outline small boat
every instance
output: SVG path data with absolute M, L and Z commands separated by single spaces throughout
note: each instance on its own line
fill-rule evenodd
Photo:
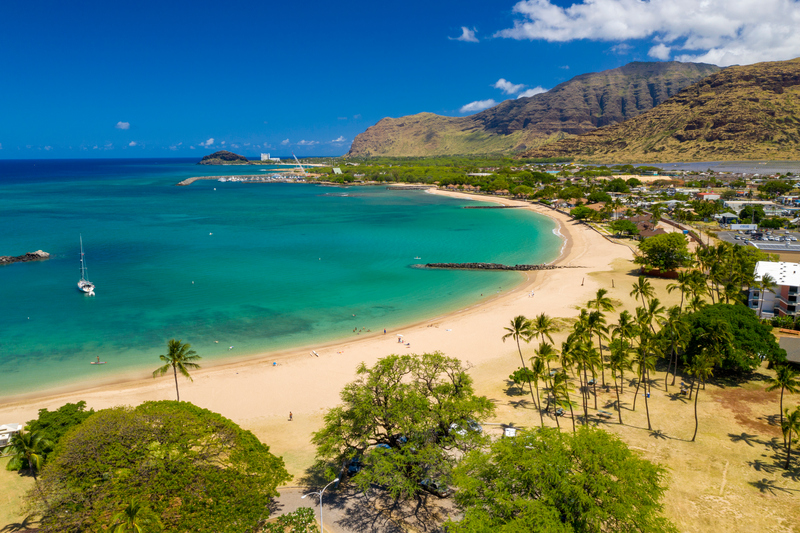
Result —
M 417 256 L 413 258 L 416 260 L 420 260 L 422 258 L 418 256 Z
M 80 257 L 80 262 L 81 278 L 77 285 L 80 291 L 91 296 L 94 296 L 95 285 L 86 278 L 86 269 L 87 271 L 85 260 L 82 243 L 82 235 L 80 238 L 80 246 L 81 250 Z
M 96 362 L 90 362 L 91 365 L 102 365 L 107 363 L 103 361 L 98 361 Z

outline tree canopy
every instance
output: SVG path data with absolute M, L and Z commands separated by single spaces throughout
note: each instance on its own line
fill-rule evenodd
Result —
M 380 360 L 371 369 L 362 364 L 357 370 L 358 378 L 346 386 L 341 393 L 342 405 L 329 410 L 325 415 L 323 428 L 314 434 L 312 440 L 317 446 L 317 458 L 337 467 L 347 460 L 357 458 L 363 466 L 353 482 L 365 490 L 372 484 L 382 485 L 395 497 L 411 497 L 426 489 L 420 483 L 429 478 L 446 484 L 455 461 L 453 450 L 468 450 L 483 443 L 485 439 L 480 431 L 472 430 L 470 422 L 483 420 L 493 412 L 493 405 L 488 398 L 474 395 L 472 380 L 458 360 L 437 352 L 432 354 L 391 355 Z
M 645 267 L 661 269 L 662 270 L 673 270 L 687 265 L 691 258 L 691 254 L 688 249 L 688 243 L 686 238 L 683 234 L 674 232 L 665 234 L 653 236 L 643 241 L 639 244 L 639 250 L 642 255 L 636 258 L 635 262 Z
M 516 532 L 521 531 L 549 533 L 590 532 L 671 532 L 677 529 L 661 515 L 666 473 L 663 468 L 637 456 L 617 437 L 598 429 L 581 428 L 576 434 L 562 433 L 552 427 L 525 433 L 513 439 L 502 439 L 492 444 L 488 452 L 476 451 L 469 454 L 454 472 L 455 502 L 465 512 L 462 521 L 448 523 L 448 530 L 456 533 L 479 532 Z
M 29 493 L 28 498 L 33 507 L 41 515 L 40 532 L 104 532 L 122 503 L 134 501 L 153 511 L 167 530 L 203 532 L 238 532 L 251 530 L 269 514 L 268 500 L 277 495 L 276 487 L 290 479 L 281 458 L 275 457 L 256 437 L 220 415 L 184 402 L 161 401 L 144 403 L 135 408 L 121 407 L 98 411 L 68 433 L 62 438 L 40 477 L 43 499 L 36 490 Z
M 763 357 L 772 364 L 786 361 L 786 351 L 780 348 L 771 332 L 771 327 L 760 322 L 754 312 L 746 306 L 721 303 L 717 303 L 690 314 L 688 318 L 691 334 L 684 356 L 687 364 L 691 364 L 696 357 L 706 348 L 720 349 L 722 357 L 718 364 L 721 371 L 728 373 L 739 373 L 750 372 L 760 365 Z M 723 329 L 729 330 L 734 342 L 722 347 L 711 346 L 710 343 L 716 342 L 710 333 Z
M 53 412 L 45 408 L 40 409 L 37 419 L 28 422 L 27 429 L 32 432 L 39 431 L 54 445 L 71 429 L 85 420 L 94 413 L 94 409 L 86 410 L 86 401 L 80 401 L 76 403 L 68 403 Z M 45 450 L 45 460 L 53 450 L 52 445 Z

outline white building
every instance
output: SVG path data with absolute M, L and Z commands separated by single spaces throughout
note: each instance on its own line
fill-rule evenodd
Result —
M 748 303 L 750 308 L 758 311 L 760 304 L 762 317 L 767 318 L 775 316 L 791 316 L 798 313 L 798 298 L 800 291 L 800 263 L 759 261 L 756 265 L 754 275 L 756 282 L 760 282 L 765 275 L 769 274 L 774 283 L 773 289 L 764 291 L 763 296 L 757 287 L 750 287 Z
M 0 425 L 0 448 L 8 445 L 10 441 L 12 436 L 20 432 L 23 428 L 22 424 L 14 423 L 8 424 Z
M 265 161 L 280 162 L 280 158 L 273 158 L 270 153 L 261 153 L 261 161 Z

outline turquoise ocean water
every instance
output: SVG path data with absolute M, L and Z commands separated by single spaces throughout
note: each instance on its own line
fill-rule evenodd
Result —
M 199 167 L 189 160 L 145 160 L 0 161 L 0 255 L 17 255 L 41 249 L 52 254 L 50 260 L 0 267 L 2 319 L 0 323 L 0 398 L 68 385 L 91 386 L 123 374 L 155 369 L 168 339 L 175 337 L 191 343 L 205 362 L 356 337 L 352 329 L 379 331 L 437 316 L 512 287 L 522 279 L 515 273 L 436 271 L 410 268 L 419 262 L 465 262 L 540 263 L 555 259 L 562 244 L 550 219 L 521 210 L 463 209 L 474 202 L 444 198 L 417 191 L 391 191 L 383 187 L 340 188 L 298 184 L 253 184 L 200 181 L 183 188 L 173 184 L 195 175 L 259 174 L 258 167 Z M 86 297 L 77 290 L 79 275 L 79 237 L 82 233 L 90 280 L 96 284 L 96 297 Z M 98 357 L 109 363 L 100 367 L 87 364 Z

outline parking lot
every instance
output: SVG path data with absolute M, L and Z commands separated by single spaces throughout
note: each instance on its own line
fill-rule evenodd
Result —
M 724 231 L 717 234 L 718 238 L 727 242 L 744 245 L 748 245 L 756 247 L 767 252 L 800 252 L 800 233 L 781 230 L 770 230 L 762 233 L 753 235 L 744 232 L 730 231 Z

